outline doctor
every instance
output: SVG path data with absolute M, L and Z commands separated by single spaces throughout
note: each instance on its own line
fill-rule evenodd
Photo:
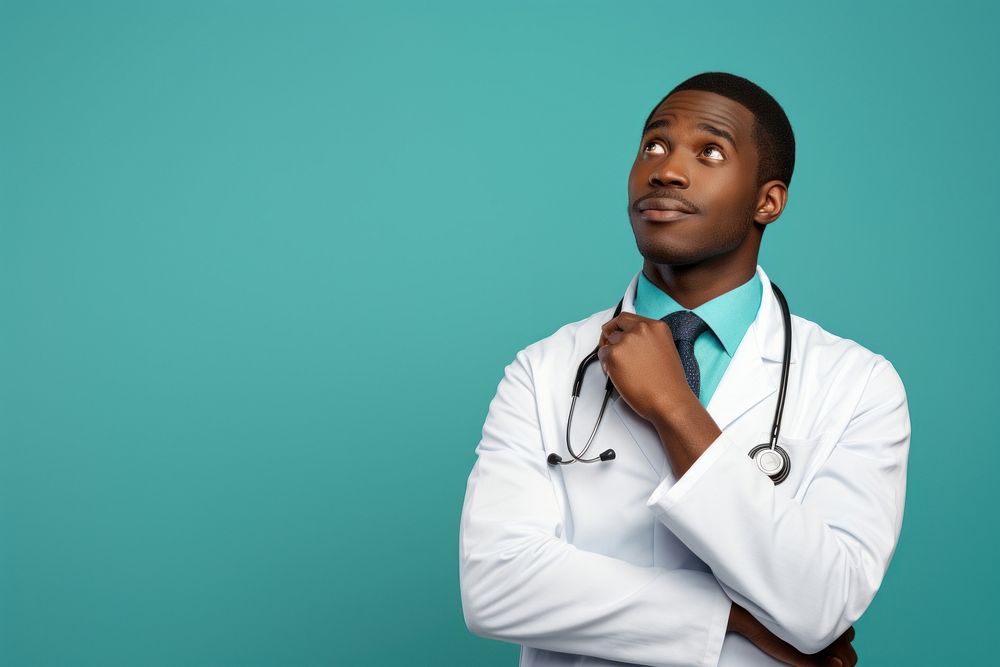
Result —
M 521 666 L 604 665 L 854 665 L 853 624 L 872 602 L 896 548 L 903 514 L 910 425 L 904 386 L 888 359 L 794 315 L 786 364 L 782 304 L 757 259 L 763 232 L 784 211 L 794 163 L 794 138 L 785 113 L 769 94 L 745 78 L 714 72 L 697 75 L 675 87 L 653 110 L 645 125 L 628 181 L 628 212 L 643 265 L 625 289 L 618 315 L 613 306 L 566 326 L 515 354 L 490 405 L 467 488 L 460 526 L 460 586 L 466 624 L 477 635 L 522 644 Z M 784 367 L 787 383 L 776 447 L 788 453 L 788 474 L 776 484 L 748 455 L 753 446 L 770 442 Z M 571 392 L 576 368 L 596 348 L 597 360 L 586 368 L 575 404 Z M 604 411 L 608 378 L 614 389 Z M 585 447 L 601 414 L 591 447 Z

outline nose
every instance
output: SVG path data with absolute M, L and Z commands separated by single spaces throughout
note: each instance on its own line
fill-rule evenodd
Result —
M 680 188 L 687 188 L 689 184 L 686 170 L 684 166 L 683 161 L 678 151 L 673 151 L 664 157 L 651 171 L 649 175 L 648 182 L 652 187 L 663 187 L 670 186 Z

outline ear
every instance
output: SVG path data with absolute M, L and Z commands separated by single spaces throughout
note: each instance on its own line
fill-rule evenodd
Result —
M 756 205 L 754 211 L 753 220 L 759 224 L 766 225 L 776 220 L 781 214 L 787 202 L 788 193 L 786 184 L 778 179 L 767 182 L 760 187 Z

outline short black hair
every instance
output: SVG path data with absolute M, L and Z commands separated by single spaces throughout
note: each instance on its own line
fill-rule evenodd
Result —
M 690 77 L 676 86 L 654 106 L 643 126 L 644 131 L 657 108 L 673 93 L 683 90 L 697 90 L 718 94 L 744 105 L 754 116 L 753 137 L 759 157 L 757 180 L 758 186 L 770 180 L 780 180 L 789 187 L 794 167 L 795 157 L 795 140 L 791 125 L 783 109 L 773 97 L 761 87 L 745 78 L 727 72 L 706 72 Z

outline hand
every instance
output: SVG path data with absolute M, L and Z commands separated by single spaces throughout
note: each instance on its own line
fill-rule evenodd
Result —
M 815 654 L 805 654 L 772 633 L 747 611 L 734 603 L 731 608 L 729 630 L 743 635 L 761 650 L 772 657 L 795 667 L 855 667 L 858 657 L 851 644 L 856 634 L 852 626 L 829 646 Z
M 687 383 L 682 365 L 669 326 L 661 320 L 654 320 L 631 313 L 622 313 L 603 326 L 598 354 L 602 367 L 618 391 L 635 413 L 649 421 L 654 421 L 659 406 L 694 397 Z

